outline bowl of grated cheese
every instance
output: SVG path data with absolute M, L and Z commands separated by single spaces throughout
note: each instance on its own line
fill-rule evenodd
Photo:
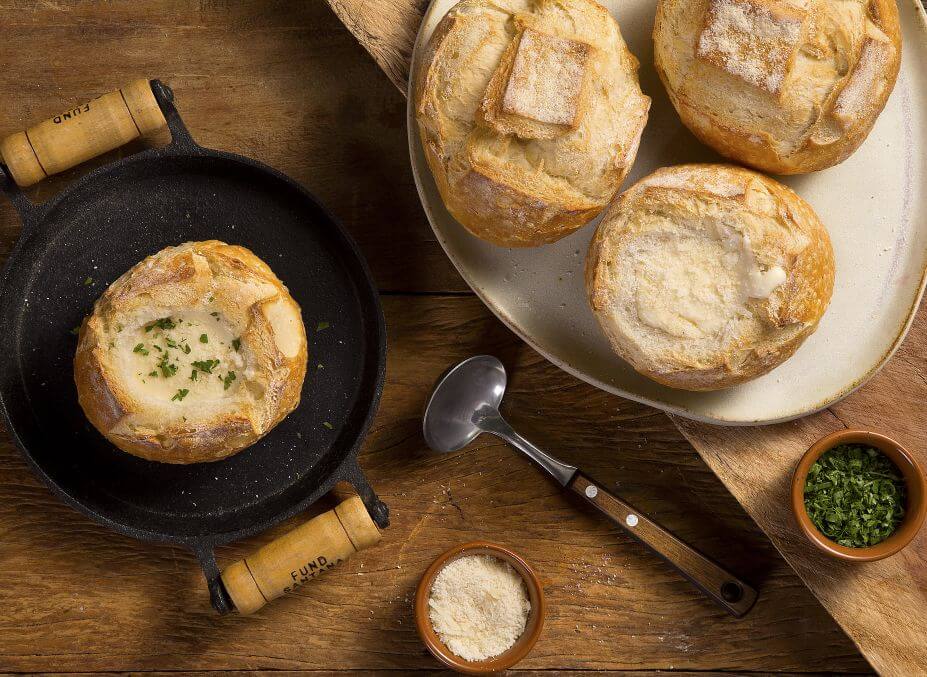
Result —
M 546 609 L 543 591 L 539 578 L 530 565 L 516 553 L 500 545 L 483 541 L 475 541 L 452 548 L 438 557 L 424 574 L 416 590 L 414 613 L 419 634 L 429 651 L 446 666 L 465 674 L 486 674 L 506 670 L 526 656 L 535 644 L 542 630 Z

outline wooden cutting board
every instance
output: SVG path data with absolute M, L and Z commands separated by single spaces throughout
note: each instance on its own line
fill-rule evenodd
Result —
M 927 430 L 919 419 L 927 394 L 927 318 L 920 312 L 906 341 L 888 366 L 858 393 L 820 413 L 795 422 L 756 428 L 721 428 L 673 417 L 674 422 L 761 528 L 876 669 L 883 674 L 915 674 L 927 672 L 927 529 L 903 552 L 882 562 L 849 565 L 820 555 L 805 540 L 797 528 L 787 505 L 791 473 L 800 455 L 817 438 L 843 427 L 864 427 L 888 434 L 913 451 L 927 467 Z M 413 43 L 428 0 L 380 0 L 374 4 L 363 0 L 328 0 L 334 11 L 401 91 L 405 94 Z

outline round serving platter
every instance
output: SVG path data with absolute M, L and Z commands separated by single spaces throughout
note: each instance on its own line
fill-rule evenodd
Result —
M 755 425 L 791 420 L 817 411 L 848 395 L 872 377 L 894 353 L 912 322 L 927 280 L 927 67 L 927 15 L 918 0 L 898 0 L 904 44 L 901 71 L 894 92 L 867 140 L 855 154 L 839 166 L 809 175 L 776 178 L 790 186 L 814 207 L 830 231 L 838 267 L 833 299 L 819 327 L 790 360 L 763 377 L 738 387 L 712 393 L 696 393 L 666 388 L 639 375 L 612 352 L 587 303 L 583 281 L 585 255 L 597 221 L 554 244 L 532 249 L 502 249 L 471 236 L 445 209 L 422 151 L 410 85 L 407 111 L 410 154 L 419 195 L 434 232 L 452 262 L 476 294 L 517 335 L 555 365 L 599 388 L 688 418 L 725 425 Z M 687 162 L 720 162 L 724 159 L 700 143 L 682 126 L 654 69 L 651 37 L 656 0 L 602 1 L 617 20 L 630 49 L 640 61 L 641 89 L 654 100 L 637 159 L 624 187 L 660 167 Z M 455 0 L 434 0 L 424 17 L 413 54 L 411 74 L 417 73 L 424 45 Z

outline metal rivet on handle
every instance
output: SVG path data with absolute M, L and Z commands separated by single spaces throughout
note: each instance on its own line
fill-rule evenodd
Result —
M 743 589 L 737 582 L 728 581 L 723 584 L 721 588 L 721 595 L 724 600 L 730 603 L 735 603 L 740 601 L 743 597 Z
M 639 520 L 638 516 L 634 514 L 629 514 L 626 518 L 626 524 L 630 527 L 634 527 L 638 524 Z
M 588 485 L 585 490 L 585 494 L 589 499 L 597 497 L 598 490 L 595 485 Z

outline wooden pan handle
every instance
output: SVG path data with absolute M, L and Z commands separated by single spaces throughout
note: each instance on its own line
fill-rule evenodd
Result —
M 593 505 L 668 562 L 705 593 L 734 616 L 741 617 L 752 607 L 757 597 L 757 591 L 707 557 L 682 541 L 659 525 L 578 471 L 569 485 L 570 489 Z
M 381 535 L 360 498 L 355 496 L 343 502 L 334 509 L 316 517 L 261 548 L 251 555 L 225 568 L 221 574 L 223 584 L 238 612 L 244 615 L 254 613 L 270 601 L 301 586 L 349 557 L 356 552 L 379 542 Z
M 109 93 L 57 115 L 22 132 L 15 133 L 0 141 L 0 156 L 19 187 L 28 187 L 53 174 L 59 173 L 92 158 L 121 146 L 141 136 L 155 132 L 166 126 L 166 121 L 152 91 L 149 79 L 140 79 L 119 90 Z

